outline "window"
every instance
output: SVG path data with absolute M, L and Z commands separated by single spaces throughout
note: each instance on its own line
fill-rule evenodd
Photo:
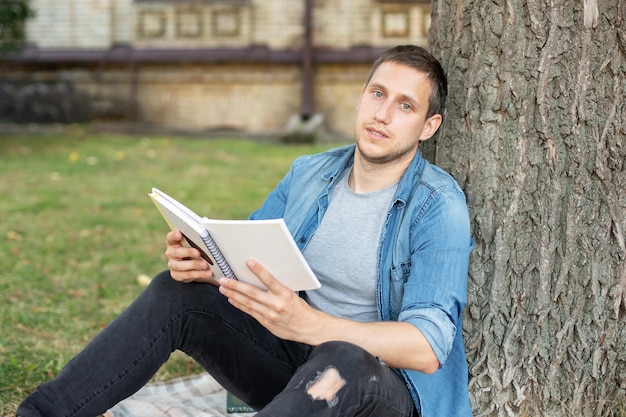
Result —
M 177 36 L 183 38 L 195 38 L 203 36 L 203 15 L 201 10 L 193 9 L 178 9 L 176 12 L 176 28 Z
M 139 18 L 139 36 L 145 38 L 163 38 L 166 32 L 166 15 L 163 11 L 150 10 L 140 11 Z
M 174 46 L 191 45 L 195 46 L 230 45 L 240 46 L 250 37 L 251 0 L 134 0 L 134 8 L 136 12 L 136 25 L 137 41 L 145 43 Z
M 382 35 L 387 38 L 392 37 L 408 37 L 410 33 L 409 12 L 405 10 L 401 11 L 383 11 L 382 16 Z

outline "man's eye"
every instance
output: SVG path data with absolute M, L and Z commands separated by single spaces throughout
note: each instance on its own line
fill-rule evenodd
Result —
M 411 110 L 412 108 L 412 106 L 411 105 L 407 103 L 403 103 L 402 106 L 403 109 L 406 110 Z
M 374 91 L 373 93 L 375 97 L 379 98 L 383 97 L 383 96 L 382 92 L 378 91 Z

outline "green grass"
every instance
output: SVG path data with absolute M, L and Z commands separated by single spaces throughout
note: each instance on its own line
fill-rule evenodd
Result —
M 261 203 L 297 156 L 327 149 L 329 145 L 283 145 L 240 140 L 217 140 L 165 137 L 136 137 L 88 134 L 82 127 L 72 127 L 61 133 L 29 135 L 0 135 L 0 416 L 13 413 L 21 400 L 39 384 L 55 376 L 66 362 L 107 323 L 111 321 L 143 289 L 136 278 L 143 274 L 151 276 L 166 267 L 164 238 L 168 228 L 147 195 L 153 185 L 178 198 L 200 214 L 218 218 L 244 218 Z M 175 354 L 154 378 L 161 380 L 200 371 L 197 365 L 182 354 Z

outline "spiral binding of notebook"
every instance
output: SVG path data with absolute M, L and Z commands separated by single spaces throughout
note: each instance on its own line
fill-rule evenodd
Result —
M 208 233 L 200 235 L 202 239 L 213 256 L 218 265 L 226 277 L 234 279 L 237 279 L 233 271 L 228 263 L 222 254 L 215 242 Z

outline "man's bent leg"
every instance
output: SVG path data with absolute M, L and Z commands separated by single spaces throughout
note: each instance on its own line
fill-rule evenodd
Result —
M 251 377 L 243 380 L 244 389 L 258 376 L 255 365 L 261 363 L 260 371 L 277 370 L 276 384 L 263 385 L 265 400 L 258 396 L 249 397 L 258 406 L 266 404 L 288 382 L 288 377 L 298 365 L 289 363 L 293 359 L 302 361 L 305 348 L 295 344 L 286 347 L 295 349 L 293 353 L 283 354 L 282 341 L 273 347 L 270 342 L 276 339 L 252 318 L 232 307 L 216 288 L 208 284 L 193 283 L 184 284 L 171 279 L 168 270 L 155 277 L 153 281 L 132 304 L 88 344 L 83 351 L 71 360 L 54 380 L 42 385 L 20 405 L 17 414 L 26 417 L 89 417 L 99 415 L 143 386 L 169 357 L 172 351 L 179 349 L 187 352 L 211 372 L 215 372 L 217 379 L 241 393 L 233 382 L 242 376 Z M 241 356 L 247 361 L 240 367 L 234 365 Z M 232 375 L 226 374 L 232 368 Z
M 357 346 L 343 342 L 328 342 L 315 348 L 307 362 L 297 370 L 294 376 L 284 390 L 266 407 L 256 415 L 257 417 L 302 416 L 316 417 L 321 416 L 347 416 L 406 417 L 417 416 L 411 396 L 404 382 L 400 376 L 373 356 Z
M 181 343 L 178 348 L 196 360 L 205 369 L 226 389 L 255 409 L 260 409 L 267 405 L 288 383 L 297 369 L 305 360 L 311 349 L 309 345 L 283 340 L 275 336 L 259 324 L 257 320 L 235 308 L 215 289 L 217 296 L 211 301 L 217 304 L 213 312 L 193 314 L 186 321 L 186 325 L 191 329 L 190 333 L 183 329 Z M 219 315 L 214 317 L 209 326 L 206 325 L 206 315 L 214 315 L 216 311 Z

